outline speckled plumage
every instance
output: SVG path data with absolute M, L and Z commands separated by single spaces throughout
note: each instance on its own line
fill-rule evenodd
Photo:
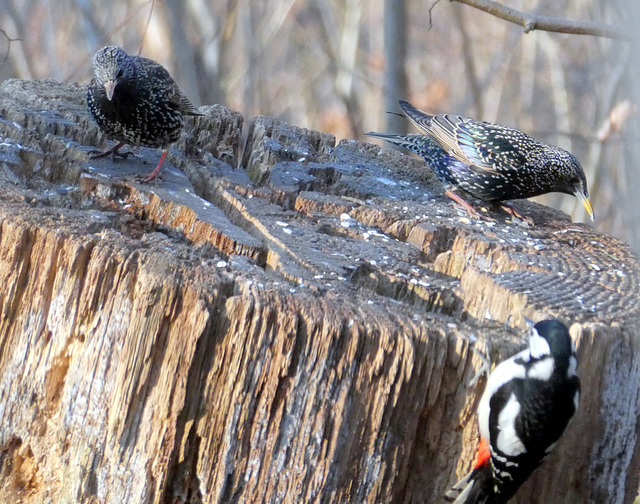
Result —
M 108 46 L 98 50 L 93 59 L 94 76 L 88 88 L 87 99 L 90 112 L 103 132 L 110 138 L 124 144 L 165 149 L 178 139 L 184 124 L 183 115 L 200 115 L 192 104 L 164 67 L 152 60 L 143 57 L 129 55 L 119 46 Z M 165 150 L 158 166 L 147 179 L 150 180 L 155 177 L 166 154 Z M 120 145 L 113 150 L 117 151 Z
M 585 174 L 576 158 L 566 150 L 542 143 L 523 132 L 499 125 L 455 115 L 430 115 L 417 109 L 407 102 L 400 100 L 400 105 L 407 116 L 424 135 L 388 135 L 376 133 L 370 134 L 406 148 L 423 157 L 441 181 L 447 186 L 448 190 L 459 189 L 481 200 L 497 202 L 512 199 L 526 198 L 552 192 L 560 192 L 576 196 L 583 203 L 593 220 L 594 216 L 590 202 Z
M 379 138 L 394 144 L 413 152 L 423 158 L 440 180 L 446 185 L 456 186 L 457 181 L 452 176 L 452 166 L 456 164 L 460 164 L 459 170 L 463 169 L 463 164 L 453 157 L 448 155 L 437 142 L 428 136 L 420 134 L 386 134 L 371 132 L 366 134 L 367 136 Z

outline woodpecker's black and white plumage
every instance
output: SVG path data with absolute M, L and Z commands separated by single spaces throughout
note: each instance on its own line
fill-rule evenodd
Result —
M 529 347 L 521 352 L 497 365 L 488 378 L 485 390 L 478 407 L 478 423 L 481 436 L 476 463 L 471 471 L 444 496 L 457 504 L 503 504 L 510 500 L 518 489 L 538 466 L 555 445 L 578 407 L 580 389 L 575 348 L 566 326 L 558 320 L 544 320 L 531 327 L 529 334 Z

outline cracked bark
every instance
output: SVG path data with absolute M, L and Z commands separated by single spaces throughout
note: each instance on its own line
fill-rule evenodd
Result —
M 158 151 L 138 148 L 124 161 L 89 160 L 88 152 L 105 141 L 87 115 L 83 86 L 12 80 L 0 86 L 0 278 L 4 284 L 0 306 L 0 502 L 146 502 L 150 503 L 355 502 L 398 503 L 437 502 L 446 488 L 470 466 L 476 441 L 475 409 L 483 384 L 465 387 L 481 363 L 468 346 L 471 337 L 497 361 L 523 347 L 523 317 L 558 317 L 570 324 L 578 344 L 583 393 L 581 408 L 562 441 L 513 502 L 632 502 L 638 483 L 638 280 L 638 263 L 624 243 L 569 220 L 562 213 L 530 202 L 517 202 L 518 209 L 534 217 L 536 228 L 525 228 L 489 208 L 497 223 L 471 222 L 453 207 L 421 161 L 365 143 L 344 141 L 335 146 L 332 135 L 297 128 L 260 115 L 252 120 L 244 156 L 238 155 L 242 116 L 219 106 L 202 108 L 206 116 L 190 120 L 157 185 L 139 185 L 135 178 L 157 162 Z

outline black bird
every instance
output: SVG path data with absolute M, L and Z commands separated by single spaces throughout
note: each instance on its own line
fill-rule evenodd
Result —
M 155 61 L 143 57 L 129 55 L 119 46 L 108 46 L 98 50 L 93 59 L 94 76 L 88 88 L 87 97 L 89 110 L 103 132 L 110 138 L 119 142 L 115 147 L 94 157 L 112 156 L 119 155 L 118 150 L 125 144 L 163 149 L 162 155 L 156 168 L 144 179 L 147 183 L 156 177 L 167 154 L 167 147 L 178 139 L 184 124 L 183 115 L 201 115 L 172 78 L 167 70 Z
M 523 132 L 503 126 L 456 115 L 433 115 L 422 112 L 407 102 L 399 101 L 400 105 L 407 116 L 424 135 L 392 135 L 372 133 L 366 135 L 380 138 L 403 147 L 421 156 L 445 185 L 446 194 L 467 209 L 470 214 L 477 217 L 477 212 L 464 199 L 453 191 L 459 189 L 482 201 L 500 202 L 505 200 L 527 198 L 551 192 L 560 192 L 573 195 L 581 201 L 593 220 L 595 216 L 590 201 L 585 174 L 577 159 L 566 150 L 542 143 Z

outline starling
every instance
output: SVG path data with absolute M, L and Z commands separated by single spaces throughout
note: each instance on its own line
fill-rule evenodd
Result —
M 573 195 L 581 201 L 593 221 L 595 217 L 590 201 L 585 174 L 577 159 L 566 150 L 542 143 L 522 132 L 504 126 L 455 115 L 433 115 L 422 112 L 407 102 L 399 101 L 400 105 L 407 116 L 423 134 L 393 135 L 370 133 L 366 135 L 377 137 L 403 147 L 423 157 L 427 163 L 445 186 L 445 193 L 468 210 L 471 215 L 478 216 L 472 206 L 453 190 L 459 189 L 480 200 L 490 202 L 501 202 L 505 200 L 527 198 L 551 192 L 560 192 Z
M 125 144 L 163 149 L 158 165 L 145 179 L 147 183 L 156 177 L 167 154 L 167 147 L 178 139 L 184 124 L 183 115 L 200 115 L 192 104 L 164 67 L 152 60 L 142 57 L 129 55 L 119 46 L 108 46 L 98 50 L 93 59 L 94 76 L 88 88 L 87 97 L 89 110 L 103 132 L 110 138 L 119 142 L 115 147 L 94 157 L 112 156 L 119 155 L 118 150 Z

